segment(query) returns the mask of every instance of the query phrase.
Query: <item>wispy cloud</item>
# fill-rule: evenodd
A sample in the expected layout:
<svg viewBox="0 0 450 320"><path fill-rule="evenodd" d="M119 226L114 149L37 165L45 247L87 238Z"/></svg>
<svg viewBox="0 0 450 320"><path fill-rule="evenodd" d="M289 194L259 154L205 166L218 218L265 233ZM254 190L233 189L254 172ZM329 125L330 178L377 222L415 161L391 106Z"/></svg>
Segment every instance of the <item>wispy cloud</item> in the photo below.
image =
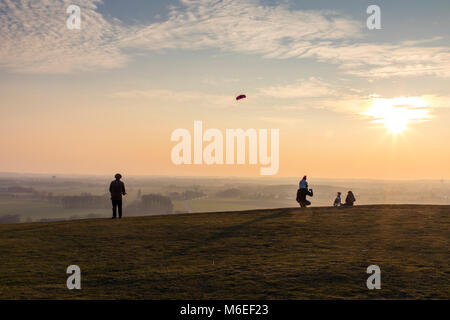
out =
<svg viewBox="0 0 450 320"><path fill-rule="evenodd" d="M140 51L160 51L170 49L187 49L196 50L213 48L226 52L245 54L254 54L273 59L301 58L312 58L321 62L337 64L344 73L360 77L383 78L398 76L432 75L442 77L450 77L450 51L448 46L435 46L441 38L406 41L396 44L364 43L362 30L364 23L336 12L295 10L285 3L273 5L263 5L256 0L181 0L179 5L170 7L167 21L143 25L125 25L117 19L107 19L98 12L97 6L102 0L83 0L78 3L82 11L82 30L68 30L65 25L67 17L65 11L69 4L78 4L67 0L15 1L5 0L0 3L0 66L16 72L63 73L122 67L131 59L130 50L134 48ZM292 94L294 88L286 88L285 94ZM432 47L423 45L433 42Z"/></svg>
<svg viewBox="0 0 450 320"><path fill-rule="evenodd" d="M123 45L151 49L184 48L191 49L216 48L226 51L261 55L265 57L286 58L305 54L310 48L314 47L314 43L356 37L360 36L360 23L332 12L291 10L287 5L267 6L260 5L258 1L252 0L230 0L226 1L208 0L182 0L180 7L172 8L169 19L161 23L157 23L147 26L138 26L132 34L124 40Z"/></svg>
<svg viewBox="0 0 450 320"><path fill-rule="evenodd" d="M430 117L425 117L421 120L430 120L432 112L434 109L445 108L450 108L450 96L432 94L414 95L402 97L385 97L375 94L368 94L363 91L344 85L325 81L324 80L312 77L311 78L298 80L291 84L268 87L268 88L259 88L257 98L262 99L267 96L277 98L277 101L282 101L283 105L275 105L272 109L283 111L313 109L321 109L365 117L370 114L370 110L373 105L388 105L394 108L399 108L403 107L413 110L410 115L420 113L419 109L426 109L427 113Z"/></svg>
<svg viewBox="0 0 450 320"><path fill-rule="evenodd" d="M374 123L383 123L387 120L392 121L423 122L433 120L435 111L440 108L450 108L450 96L442 96L430 94L414 96L385 97L375 94L367 96L346 95L332 99L323 99L320 103L323 108L337 112L345 113L354 115L358 117L364 118Z"/></svg>
<svg viewBox="0 0 450 320"><path fill-rule="evenodd" d="M82 30L68 30L66 26L66 8L74 2L51 0L31 1L23 0L19 1L5 0L0 2L0 66L18 72L45 73L66 73L78 71L87 71L102 68L114 68L124 66L128 58L120 52L118 41L123 30L123 26L119 21L107 22L101 14L96 11L99 0L84 0L79 2L82 14Z"/></svg>
<svg viewBox="0 0 450 320"><path fill-rule="evenodd" d="M318 11L308 11L290 10L286 5L270 6L262 6L257 1L247 0L238 1L182 0L179 6L171 8L168 20L147 25L126 26L118 20L106 20L96 9L101 0L87 0L79 2L82 14L82 30L68 30L65 24L67 17L65 10L74 1L46 0L37 1L23 0L16 2L6 0L0 3L0 40L2 44L0 51L1 66L20 72L63 73L101 68L122 67L130 57L120 49L135 48L151 51L169 49L193 49L216 48L224 51L254 54L275 58L286 58L304 53L310 48L314 47L313 41L342 39L351 36L357 36L359 31L358 23L353 20L341 17L336 14Z"/></svg>
<svg viewBox="0 0 450 320"><path fill-rule="evenodd" d="M260 89L260 94L280 98L301 98L322 97L331 95L335 93L329 84L322 80L314 77L310 77L309 79L303 80L299 80L295 83L281 86L274 86L262 89Z"/></svg>
<svg viewBox="0 0 450 320"><path fill-rule="evenodd" d="M111 95L111 98L117 99L136 100L148 102L152 102L156 104L167 103L172 103L178 105L190 105L203 106L215 108L226 108L234 106L234 99L232 96L228 96L212 94L206 94L201 92L191 91L179 91L164 89L145 89L143 90L131 90L118 92Z"/></svg>
<svg viewBox="0 0 450 320"><path fill-rule="evenodd" d="M385 44L356 44L345 46L341 46L317 47L310 50L307 56L315 57L320 61L332 62L338 64L346 73L363 77L376 78L386 78L396 76L406 76L433 75L443 77L450 77L450 48L442 46L422 47L411 45L407 45L404 43L399 45Z"/></svg>

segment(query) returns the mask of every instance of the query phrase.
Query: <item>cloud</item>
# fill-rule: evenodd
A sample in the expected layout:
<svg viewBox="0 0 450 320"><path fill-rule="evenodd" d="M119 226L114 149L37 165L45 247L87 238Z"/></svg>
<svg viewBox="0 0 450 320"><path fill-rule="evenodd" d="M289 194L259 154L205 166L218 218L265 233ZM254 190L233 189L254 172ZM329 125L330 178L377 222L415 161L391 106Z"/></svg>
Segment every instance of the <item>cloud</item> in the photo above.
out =
<svg viewBox="0 0 450 320"><path fill-rule="evenodd" d="M430 121L435 117L435 111L441 108L450 108L450 96L444 96L429 94L413 96L383 97L377 94L373 94L369 96L360 96L352 95L344 96L333 99L325 99L319 103L325 109L348 114L368 120L373 123L381 123L389 127L398 129L404 127L409 123L425 122Z"/></svg>
<svg viewBox="0 0 450 320"><path fill-rule="evenodd" d="M143 90L131 90L118 92L111 95L111 98L116 99L121 99L147 101L153 102L159 104L163 103L164 104L171 103L179 105L189 105L204 106L216 108L226 108L234 106L234 97L230 96L218 95L192 91L179 91L163 89L145 89Z"/></svg>
<svg viewBox="0 0 450 320"><path fill-rule="evenodd" d="M5 0L0 3L0 40L2 44L0 51L0 65L16 72L57 73L65 73L103 68L115 68L124 66L130 57L123 49L135 48L151 51L169 49L196 49L215 48L225 51L260 55L275 58L284 58L303 53L314 46L312 41L340 39L358 34L359 30L358 23L329 12L290 10L286 5L268 6L260 5L257 1L247 0L214 1L210 0L181 0L180 5L170 9L168 20L147 25L126 26L118 20L106 20L96 9L101 0L66 1L50 0L33 1L23 0L16 2ZM66 25L66 9L71 3L81 6L81 30L67 30Z"/></svg>
<svg viewBox="0 0 450 320"><path fill-rule="evenodd" d="M270 59L297 59L312 58L320 62L337 64L343 72L353 76L372 78L385 78L397 76L415 76L430 75L442 77L450 77L450 51L448 46L437 46L435 42L443 40L438 37L427 39L401 42L397 44L387 43L363 43L363 23L337 12L314 10L294 10L287 4L263 5L256 0L181 0L178 6L170 6L167 20L149 24L127 25L116 19L107 19L98 12L97 7L101 0L70 1L66 0L17 1L5 0L0 3L0 43L0 66L16 72L53 73L69 73L123 67L132 59L131 49L136 49L140 52L174 49L200 50L213 48L225 52L257 55ZM67 17L66 9L71 3L81 6L82 22L81 30L68 30L65 25ZM294 94L295 88L285 88L285 95ZM431 46L423 46L431 42Z"/></svg>
<svg viewBox="0 0 450 320"><path fill-rule="evenodd" d="M296 83L282 86L274 86L262 89L260 89L260 94L280 98L303 98L320 97L333 95L335 93L329 84L315 77L311 77L306 80L298 80Z"/></svg>
<svg viewBox="0 0 450 320"><path fill-rule="evenodd" d="M421 113L420 109L425 109L430 118L424 117L424 120L430 120L434 109L445 108L450 108L450 96L432 94L414 95L402 97L383 97L378 94L374 94L368 95L361 91L354 88L328 82L312 77L313 78L299 80L292 84L259 89L260 93L258 97L262 102L265 96L275 97L278 99L286 99L282 105L274 105L272 109L282 111L289 111L313 109L320 109L352 115L366 117L368 113L373 105L385 105L394 108L406 108L410 109L409 115L413 118Z"/></svg>
<svg viewBox="0 0 450 320"><path fill-rule="evenodd" d="M343 72L354 76L372 78L385 78L397 76L413 76L432 75L442 77L450 77L450 48L446 46L419 46L425 44L444 40L440 37L411 41L404 41L398 44L380 43L370 44L362 42L362 32L363 24L359 21L344 16L336 12L292 10L288 5L264 6L253 0L230 0L226 1L208 0L182 0L182 6L172 8L167 21L146 26L138 26L122 41L122 45L128 47L144 48L148 50L183 49L195 50L213 48L228 52L259 55L266 58L278 59L297 58L313 58L321 62L337 64Z"/></svg>
<svg viewBox="0 0 450 320"><path fill-rule="evenodd" d="M432 109L445 108L450 108L450 96L437 95L431 94L426 94L419 97L423 99L428 102L429 107L434 108Z"/></svg>
<svg viewBox="0 0 450 320"><path fill-rule="evenodd" d="M396 76L408 76L431 75L442 77L450 77L450 48L441 46L426 47L408 46L403 43L399 45L381 44L355 44L348 46L343 46L317 47L310 50L307 56L314 57L320 61L331 62L339 65L346 73L362 77L375 78L386 78Z"/></svg>
<svg viewBox="0 0 450 320"><path fill-rule="evenodd" d="M53 0L31 1L23 0L19 1L5 0L0 2L0 66L16 72L39 73L66 73L106 68L117 68L125 65L129 58L120 52L118 41L123 30L120 21L108 22L96 11L99 0L93 0L73 1L61 1ZM81 10L81 30L69 30L66 26L67 17L66 10L70 4L78 4Z"/></svg>
<svg viewBox="0 0 450 320"><path fill-rule="evenodd" d="M182 6L171 9L168 21L145 26L137 26L135 31L128 38L124 39L123 45L155 50L160 49L178 48L191 49L216 48L230 52L257 54L267 57L286 58L302 54L314 46L314 42L334 40L360 36L360 22L342 17L332 12L291 10L287 5L267 6L260 5L258 1L246 0L230 0L226 1L206 0L181 0Z"/></svg>
<svg viewBox="0 0 450 320"><path fill-rule="evenodd" d="M397 97L388 99L384 98L374 97L370 107L364 114L372 119L371 123L383 124L391 133L399 133L406 129L409 123L425 122L431 120L432 116L430 113L431 109L429 107L428 101L420 97Z"/></svg>

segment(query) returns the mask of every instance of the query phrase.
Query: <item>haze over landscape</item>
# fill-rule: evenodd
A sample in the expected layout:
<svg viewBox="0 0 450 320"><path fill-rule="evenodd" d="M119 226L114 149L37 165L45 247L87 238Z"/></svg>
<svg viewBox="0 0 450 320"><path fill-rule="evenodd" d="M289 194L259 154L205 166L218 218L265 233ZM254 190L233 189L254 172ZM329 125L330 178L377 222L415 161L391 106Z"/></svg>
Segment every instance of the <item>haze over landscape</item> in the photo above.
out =
<svg viewBox="0 0 450 320"><path fill-rule="evenodd" d="M269 208L292 207L298 206L295 197L298 186L298 178L267 178L186 177L126 176L127 195L124 199L124 210L126 216L242 210ZM108 176L92 176L21 174L0 174L0 223L8 223L65 220L92 218L108 218L111 214L108 187L112 178ZM338 191L344 193L352 189L359 205L388 204L429 204L450 205L450 182L442 180L413 180L401 181L379 180L318 179L310 178L310 187L314 188L313 206L331 206ZM167 202L164 206L151 203L150 198L157 196Z"/></svg>

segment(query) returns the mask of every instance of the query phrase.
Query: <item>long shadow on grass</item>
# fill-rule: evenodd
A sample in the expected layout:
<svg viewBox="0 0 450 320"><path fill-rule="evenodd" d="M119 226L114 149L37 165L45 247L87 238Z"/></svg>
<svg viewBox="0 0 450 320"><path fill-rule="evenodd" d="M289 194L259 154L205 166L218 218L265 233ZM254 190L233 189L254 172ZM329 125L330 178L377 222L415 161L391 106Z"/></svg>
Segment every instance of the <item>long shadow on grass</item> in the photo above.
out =
<svg viewBox="0 0 450 320"><path fill-rule="evenodd" d="M281 217L286 215L293 209L289 208L285 208L287 209L278 210L271 214L267 215L260 216L255 219L231 226L225 228L221 231L215 234L204 240L198 242L182 249L183 250L177 250L171 253L171 255L186 254L193 250L198 248L203 245L209 245L213 242L226 238L232 237L241 230L245 229L254 224L268 220Z"/></svg>

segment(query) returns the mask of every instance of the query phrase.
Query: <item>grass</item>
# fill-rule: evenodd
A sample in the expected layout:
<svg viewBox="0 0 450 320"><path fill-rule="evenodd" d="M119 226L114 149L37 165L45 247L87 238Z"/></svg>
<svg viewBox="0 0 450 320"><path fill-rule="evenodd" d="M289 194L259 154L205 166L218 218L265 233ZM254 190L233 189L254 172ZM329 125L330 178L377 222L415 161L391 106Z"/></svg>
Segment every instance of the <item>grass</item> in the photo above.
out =
<svg viewBox="0 0 450 320"><path fill-rule="evenodd" d="M449 244L449 206L380 205L349 208L292 208L238 212L206 213L125 218L121 220L100 219L9 225L0 225L0 299L332 299L393 299L448 299L450 291ZM66 268L73 264L80 266L82 274L82 290L68 290L66 286ZM381 269L382 290L367 290L366 285L366 267L376 263Z"/></svg>

